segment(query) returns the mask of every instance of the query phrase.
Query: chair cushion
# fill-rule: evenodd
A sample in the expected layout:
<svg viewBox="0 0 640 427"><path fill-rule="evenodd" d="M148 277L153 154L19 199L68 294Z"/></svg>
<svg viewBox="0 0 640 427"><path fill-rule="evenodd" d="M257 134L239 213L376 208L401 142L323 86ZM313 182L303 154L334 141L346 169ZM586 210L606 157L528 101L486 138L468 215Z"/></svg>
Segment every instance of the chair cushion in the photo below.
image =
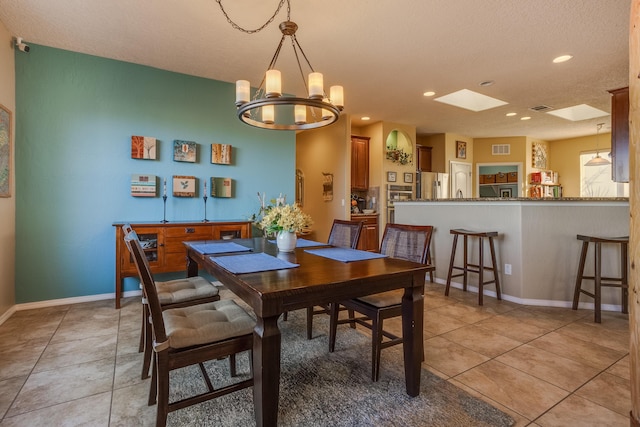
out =
<svg viewBox="0 0 640 427"><path fill-rule="evenodd" d="M255 320L242 308L233 301L228 299L193 306L166 310L162 313L165 325L166 334L168 338L170 347L175 349L210 343L252 333L255 325Z"/></svg>
<svg viewBox="0 0 640 427"><path fill-rule="evenodd" d="M379 293L357 298L358 301L362 301L375 307L382 308L388 307L401 304L404 291L402 288L395 290Z"/></svg>
<svg viewBox="0 0 640 427"><path fill-rule="evenodd" d="M218 288L208 281L200 276L185 278L162 282L155 281L160 304L163 305L183 302L201 298L211 297L218 295Z"/></svg>

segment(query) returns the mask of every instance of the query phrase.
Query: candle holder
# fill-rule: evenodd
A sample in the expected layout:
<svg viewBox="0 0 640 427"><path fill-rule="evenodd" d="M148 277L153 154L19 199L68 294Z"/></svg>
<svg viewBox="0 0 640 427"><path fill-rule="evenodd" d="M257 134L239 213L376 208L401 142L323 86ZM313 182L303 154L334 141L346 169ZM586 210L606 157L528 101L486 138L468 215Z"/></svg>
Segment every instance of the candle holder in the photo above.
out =
<svg viewBox="0 0 640 427"><path fill-rule="evenodd" d="M160 222L165 223L170 222L166 220L166 204L167 196L166 194L162 196L163 200L163 220Z"/></svg>
<svg viewBox="0 0 640 427"><path fill-rule="evenodd" d="M204 196L203 195L204 205L204 218L202 222L209 222L209 220L207 218L207 202L208 196L207 198L206 192Z"/></svg>

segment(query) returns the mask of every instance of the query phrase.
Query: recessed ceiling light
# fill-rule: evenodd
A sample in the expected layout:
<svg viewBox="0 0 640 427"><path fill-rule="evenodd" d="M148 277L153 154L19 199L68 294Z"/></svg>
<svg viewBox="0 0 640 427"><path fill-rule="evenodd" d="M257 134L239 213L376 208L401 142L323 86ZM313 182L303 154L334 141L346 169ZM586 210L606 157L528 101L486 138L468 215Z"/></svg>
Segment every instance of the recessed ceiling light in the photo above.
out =
<svg viewBox="0 0 640 427"><path fill-rule="evenodd" d="M571 55L562 55L553 59L553 63L560 63L568 61L574 57Z"/></svg>
<svg viewBox="0 0 640 427"><path fill-rule="evenodd" d="M370 120L370 117L368 116L364 116L360 118L362 119L360 120L366 121Z"/></svg>
<svg viewBox="0 0 640 427"><path fill-rule="evenodd" d="M510 112L505 114L507 115L505 116L511 117L516 115L518 114L514 112Z"/></svg>
<svg viewBox="0 0 640 427"><path fill-rule="evenodd" d="M520 120L529 120L532 118L529 116L523 116L525 117L521 117Z"/></svg>
<svg viewBox="0 0 640 427"><path fill-rule="evenodd" d="M445 95L435 99L437 101L476 112L477 112L493 108L507 104L507 102L494 98L466 89L463 89L456 92Z"/></svg>
<svg viewBox="0 0 640 427"><path fill-rule="evenodd" d="M428 97L434 96L435 94L435 92L433 91L428 91L423 93L423 96Z"/></svg>
<svg viewBox="0 0 640 427"><path fill-rule="evenodd" d="M483 81L479 83L479 87L480 86L484 87L493 85L495 82L492 80L486 80L488 81Z"/></svg>

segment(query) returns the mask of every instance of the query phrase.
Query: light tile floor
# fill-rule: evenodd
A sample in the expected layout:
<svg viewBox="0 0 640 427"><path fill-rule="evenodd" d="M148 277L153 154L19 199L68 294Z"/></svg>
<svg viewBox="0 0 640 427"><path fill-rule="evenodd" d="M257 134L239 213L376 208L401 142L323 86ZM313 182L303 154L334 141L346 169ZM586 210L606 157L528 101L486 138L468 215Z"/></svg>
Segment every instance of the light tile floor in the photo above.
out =
<svg viewBox="0 0 640 427"><path fill-rule="evenodd" d="M628 340L628 315L604 312L602 324L594 324L592 311L523 306L486 297L484 307L477 306L477 295L452 289L450 297L443 296L443 285L428 284L425 296L425 365L429 370L511 415L519 426L629 426L630 401ZM125 300L122 310L115 310L113 300L17 312L0 327L0 426L55 426L74 425L109 426L154 425L155 407L146 406L149 380L140 381L141 356L138 352L140 305L136 297ZM400 328L399 320L393 319L385 322L388 329Z"/></svg>

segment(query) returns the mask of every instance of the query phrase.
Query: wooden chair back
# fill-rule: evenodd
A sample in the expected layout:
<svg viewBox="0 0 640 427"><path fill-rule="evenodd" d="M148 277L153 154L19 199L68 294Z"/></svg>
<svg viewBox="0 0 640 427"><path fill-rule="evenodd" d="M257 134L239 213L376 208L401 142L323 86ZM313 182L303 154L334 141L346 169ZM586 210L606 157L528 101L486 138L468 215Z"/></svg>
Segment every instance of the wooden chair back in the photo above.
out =
<svg viewBox="0 0 640 427"><path fill-rule="evenodd" d="M328 244L333 246L356 249L359 241L363 226L363 222L359 221L340 220L335 219L332 226L328 240Z"/></svg>
<svg viewBox="0 0 640 427"><path fill-rule="evenodd" d="M383 236L380 248L380 252L394 258L398 258L420 263L426 264L429 257L430 244L434 226L422 225L387 224Z"/></svg>
<svg viewBox="0 0 640 427"><path fill-rule="evenodd" d="M125 235L124 239L130 249L142 285L144 297L146 297L150 312L156 342L162 343L167 340L162 314L162 309L159 300L155 284L148 261L135 231L132 231Z"/></svg>

